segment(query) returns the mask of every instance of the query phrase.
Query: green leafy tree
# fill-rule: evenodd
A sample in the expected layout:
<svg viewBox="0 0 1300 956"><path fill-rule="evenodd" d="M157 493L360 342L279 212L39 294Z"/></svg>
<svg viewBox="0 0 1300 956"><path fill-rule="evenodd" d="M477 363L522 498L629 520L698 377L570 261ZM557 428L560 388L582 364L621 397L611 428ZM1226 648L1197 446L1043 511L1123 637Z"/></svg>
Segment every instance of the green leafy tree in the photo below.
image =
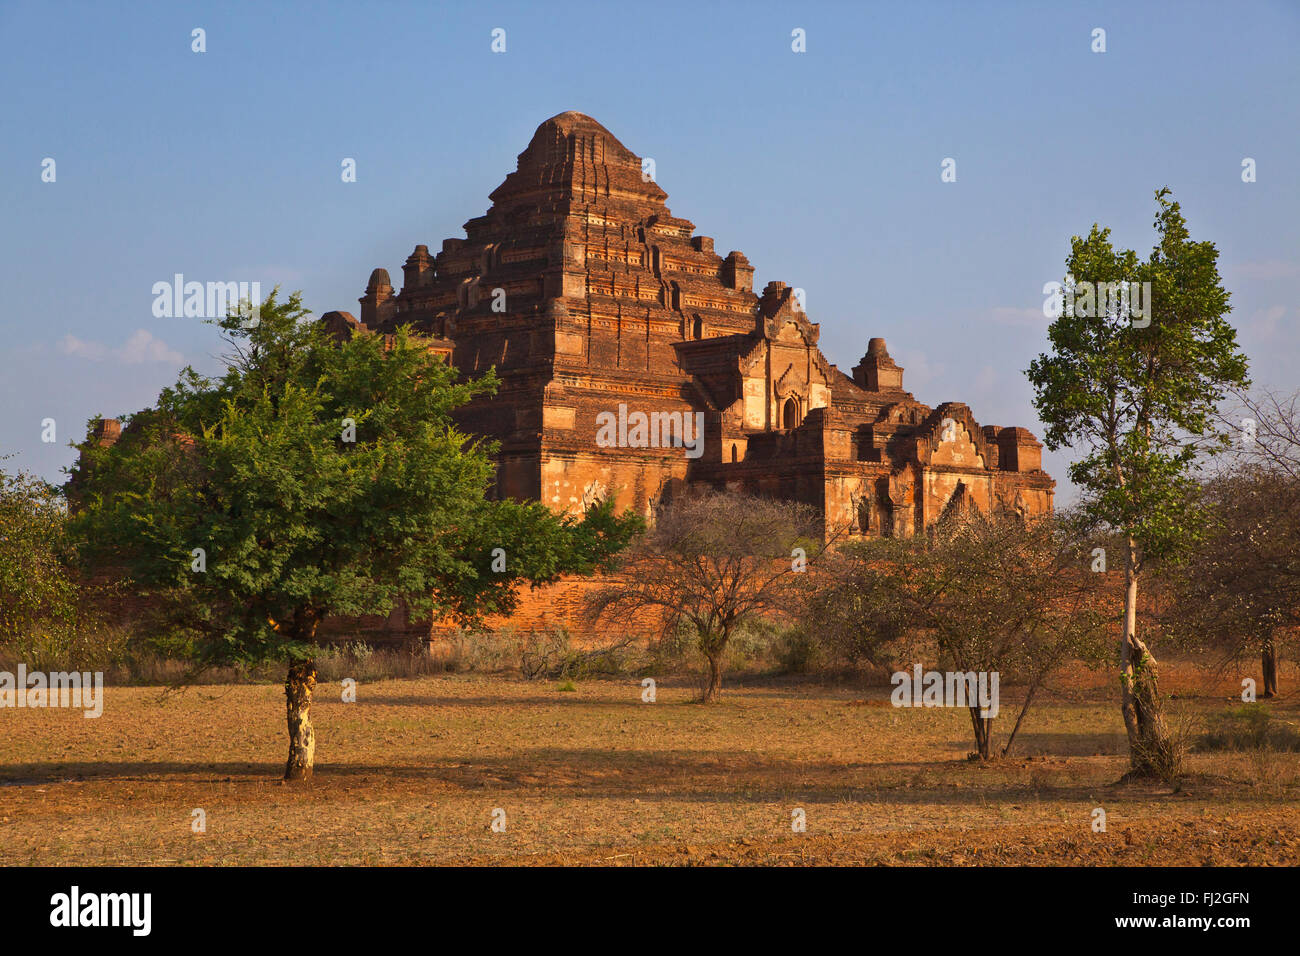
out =
<svg viewBox="0 0 1300 956"><path fill-rule="evenodd" d="M1074 237L1067 263L1067 289L1089 291L1099 283L1150 283L1141 321L1124 308L1125 297L1098 294L1082 308L1065 308L1049 329L1051 352L1037 357L1027 371L1049 449L1078 448L1085 456L1070 465L1069 477L1082 491L1087 515L1122 535L1124 542L1125 610L1120 650L1122 710L1128 736L1133 773L1148 774L1170 766L1174 745L1167 728L1158 691L1156 659L1137 633L1139 582L1146 563L1173 558L1196 541L1201 520L1194 490L1198 462L1227 448L1231 437L1215 425L1218 407L1229 389L1247 384L1247 359L1238 349L1235 329L1228 323L1229 299L1217 269L1218 251L1212 242L1192 242L1179 206L1163 188L1156 193L1158 242L1146 259L1112 248L1109 230L1094 226L1087 238Z"/></svg>
<svg viewBox="0 0 1300 956"><path fill-rule="evenodd" d="M633 516L615 517L609 504L579 520L558 518L541 504L486 500L495 479L490 446L466 435L453 422L453 410L497 387L492 375L466 381L404 329L391 338L362 333L340 342L310 321L297 293L281 303L273 291L253 324L233 313L221 323L233 350L224 376L209 380L187 369L153 408L132 417L120 440L105 449L88 440L74 483L80 510L76 526L90 562L123 565L137 585L157 597L198 635L198 666L287 660L286 699L290 744L285 779L310 777L315 756L310 706L315 679L313 648L321 622L331 615L387 614L401 601L417 616L450 614L467 621L513 609L520 585L543 583L567 572L588 573L606 561L642 527Z"/></svg>
<svg viewBox="0 0 1300 956"><path fill-rule="evenodd" d="M70 661L82 665L87 648L80 645L85 634L82 590L67 562L66 504L57 488L26 472L7 473L0 470L0 645L38 669Z"/></svg>

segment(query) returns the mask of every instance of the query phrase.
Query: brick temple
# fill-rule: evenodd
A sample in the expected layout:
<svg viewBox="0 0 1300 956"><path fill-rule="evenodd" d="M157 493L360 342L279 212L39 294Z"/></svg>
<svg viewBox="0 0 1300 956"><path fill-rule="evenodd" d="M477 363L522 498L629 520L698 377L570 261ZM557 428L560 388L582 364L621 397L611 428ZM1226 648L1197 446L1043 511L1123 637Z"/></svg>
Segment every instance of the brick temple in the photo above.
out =
<svg viewBox="0 0 1300 956"><path fill-rule="evenodd" d="M568 111L543 122L482 215L465 223L465 238L445 238L437 254L421 243L404 262L400 291L384 268L374 269L360 301L360 316L332 311L320 319L339 334L363 329L387 334L408 323L468 377L496 368L501 390L461 410L464 428L499 441L497 495L541 500L558 512L573 512L607 496L650 515L655 505L693 487L729 488L806 502L852 536L909 535L926 528L950 508L1008 509L1031 515L1051 510L1054 482L1041 468L1041 444L1025 428L980 426L965 403L928 406L903 389L903 372L881 338L872 338L850 374L829 363L817 346L819 331L790 287L778 281L753 291L754 268L738 250L720 256L690 221L672 215L662 190L637 157L596 120ZM600 424L620 418L615 442Z"/></svg>

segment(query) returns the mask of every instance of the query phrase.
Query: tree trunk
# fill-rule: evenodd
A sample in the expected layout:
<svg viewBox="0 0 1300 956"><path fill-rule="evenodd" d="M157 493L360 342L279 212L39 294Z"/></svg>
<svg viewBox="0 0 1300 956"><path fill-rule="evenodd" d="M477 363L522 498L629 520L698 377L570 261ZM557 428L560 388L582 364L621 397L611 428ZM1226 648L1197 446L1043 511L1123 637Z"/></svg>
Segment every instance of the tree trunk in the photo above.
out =
<svg viewBox="0 0 1300 956"><path fill-rule="evenodd" d="M971 707L969 710L973 726L978 757L982 761L988 761L990 757L990 747L993 718L980 717L980 707Z"/></svg>
<svg viewBox="0 0 1300 956"><path fill-rule="evenodd" d="M1264 644L1262 651L1263 698L1272 698L1278 695L1278 668L1275 647L1271 637Z"/></svg>
<svg viewBox="0 0 1300 956"><path fill-rule="evenodd" d="M703 693L702 702L707 703L716 702L721 693L721 660L722 652L719 650L712 653L706 653L709 666L709 672L706 685Z"/></svg>
<svg viewBox="0 0 1300 956"><path fill-rule="evenodd" d="M290 659L285 685L287 723L289 739L289 752L284 776L284 780L305 780L313 776L315 740L310 717L310 707L317 676L313 658ZM295 643L311 647L314 643L321 615L317 609L309 606L296 608L290 621L271 622L276 631L284 633Z"/></svg>
<svg viewBox="0 0 1300 956"><path fill-rule="evenodd" d="M1121 668L1122 712L1129 741L1131 772L1140 775L1165 775L1173 770L1175 757L1165 721L1157 681L1157 661L1136 633L1136 624L1139 576L1137 544L1130 538L1126 552L1125 573L1126 584L1124 625L1121 640Z"/></svg>
<svg viewBox="0 0 1300 956"><path fill-rule="evenodd" d="M284 780L300 780L309 779L313 773L315 743L314 732L310 719L310 706L316 679L314 660L306 659L291 662L285 684L289 750L284 776Z"/></svg>
<svg viewBox="0 0 1300 956"><path fill-rule="evenodd" d="M729 638L731 626L724 622L719 631L708 630L698 624L699 641L698 646L708 661L709 671L702 695L701 703L715 703L721 694L722 672L722 661Z"/></svg>
<svg viewBox="0 0 1300 956"><path fill-rule="evenodd" d="M1001 753L1003 757L1007 756L1015 739L1024 717L1029 707L1041 679L1039 677L1028 689L1026 697L1006 744Z"/></svg>

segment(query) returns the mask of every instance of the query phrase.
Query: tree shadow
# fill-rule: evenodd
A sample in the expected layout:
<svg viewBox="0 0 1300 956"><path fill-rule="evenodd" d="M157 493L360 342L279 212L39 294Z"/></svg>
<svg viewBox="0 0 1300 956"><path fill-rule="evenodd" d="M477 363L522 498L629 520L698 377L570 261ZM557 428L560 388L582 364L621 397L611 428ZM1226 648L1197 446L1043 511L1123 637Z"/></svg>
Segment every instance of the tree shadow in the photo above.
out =
<svg viewBox="0 0 1300 956"><path fill-rule="evenodd" d="M1064 779L1049 786L1031 780L981 779L989 771L966 760L855 762L808 761L728 751L658 750L654 752L589 748L538 747L502 756L431 756L428 764L383 764L363 762L321 762L310 785L321 788L371 786L378 792L411 783L431 793L518 792L524 798L638 799L641 803L839 803L968 806L978 802L1020 804L1039 796L1064 801L1085 801L1110 784ZM279 760L259 762L113 761L31 762L0 767L0 787L42 786L73 781L129 781L209 785L221 783L278 783L284 766ZM1027 774L1027 769L1003 765L1003 772Z"/></svg>
<svg viewBox="0 0 1300 956"><path fill-rule="evenodd" d="M1067 758L1102 756L1118 756L1127 754L1127 737L1122 733L1050 733L1046 732L1030 733L1022 731L1016 734L1012 751L1008 759L1014 760L1029 757L1044 757ZM1007 734L995 734L993 741L994 748L999 754L1006 743ZM974 741L973 736L963 741L950 741L951 746L973 749Z"/></svg>

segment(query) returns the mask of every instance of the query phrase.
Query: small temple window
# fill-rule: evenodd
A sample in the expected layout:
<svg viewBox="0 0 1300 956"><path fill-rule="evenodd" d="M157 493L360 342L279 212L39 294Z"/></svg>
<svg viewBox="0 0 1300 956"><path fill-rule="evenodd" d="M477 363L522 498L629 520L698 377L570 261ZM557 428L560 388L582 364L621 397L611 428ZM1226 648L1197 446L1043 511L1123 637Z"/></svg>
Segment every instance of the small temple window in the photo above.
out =
<svg viewBox="0 0 1300 956"><path fill-rule="evenodd" d="M781 427L785 429L791 429L798 426L798 406L795 398L791 397L785 401L783 406Z"/></svg>

